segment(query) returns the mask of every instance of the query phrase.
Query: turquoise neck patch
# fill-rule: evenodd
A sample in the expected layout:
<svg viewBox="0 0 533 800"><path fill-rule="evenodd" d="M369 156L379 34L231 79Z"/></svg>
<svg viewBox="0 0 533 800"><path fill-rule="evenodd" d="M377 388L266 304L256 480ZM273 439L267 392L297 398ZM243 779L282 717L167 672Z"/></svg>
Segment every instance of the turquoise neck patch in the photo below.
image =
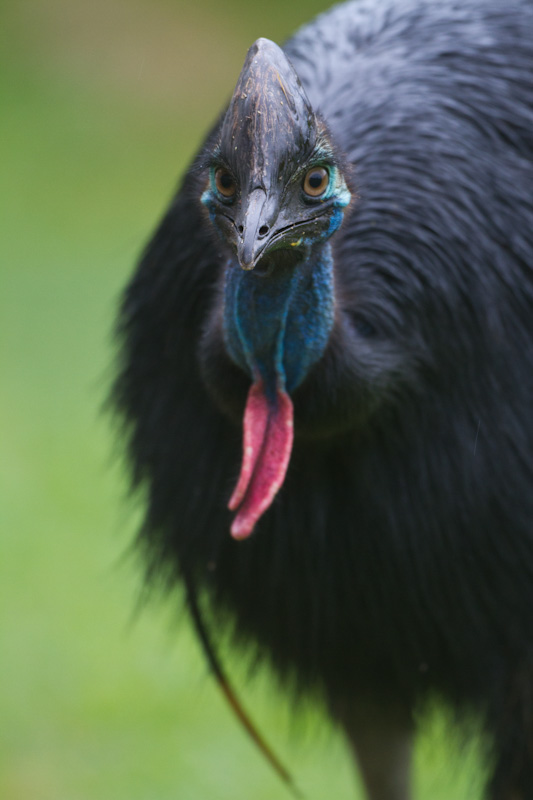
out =
<svg viewBox="0 0 533 800"><path fill-rule="evenodd" d="M253 382L262 377L268 398L275 398L277 389L291 393L302 383L312 365L318 361L324 352L333 325L334 309L333 261L330 243L321 243L312 250L308 259L294 266L277 268L266 278L252 271L244 271L233 261L226 267L224 322L225 345L232 360L248 374Z"/></svg>

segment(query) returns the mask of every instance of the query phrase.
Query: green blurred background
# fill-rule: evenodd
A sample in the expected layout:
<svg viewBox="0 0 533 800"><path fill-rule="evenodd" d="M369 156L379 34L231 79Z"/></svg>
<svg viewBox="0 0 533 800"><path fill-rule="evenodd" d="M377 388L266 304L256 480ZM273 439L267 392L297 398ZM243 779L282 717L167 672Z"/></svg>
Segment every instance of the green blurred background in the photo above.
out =
<svg viewBox="0 0 533 800"><path fill-rule="evenodd" d="M139 252L206 129L231 93L248 46L260 35L279 42L328 3L278 0L267 3L160 0L13 0L0 6L1 208L0 221L0 797L11 800L273 800L288 796L226 707L177 608L153 603L138 616L140 569L126 555L139 512L125 498L125 483L109 422L100 411L112 376L112 326L118 297ZM283 698L275 697L267 681L250 684L236 660L229 662L244 699L263 731L288 763L309 800L353 798L356 786L343 741L310 711L295 725ZM433 716L417 748L416 797L434 800L472 800L479 795L473 756L448 743L439 714Z"/></svg>

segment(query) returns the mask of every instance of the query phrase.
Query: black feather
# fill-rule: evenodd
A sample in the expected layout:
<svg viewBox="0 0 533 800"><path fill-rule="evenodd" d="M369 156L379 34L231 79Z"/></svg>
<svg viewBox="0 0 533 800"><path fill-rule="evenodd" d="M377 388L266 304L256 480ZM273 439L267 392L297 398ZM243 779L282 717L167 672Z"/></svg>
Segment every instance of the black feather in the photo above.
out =
<svg viewBox="0 0 533 800"><path fill-rule="evenodd" d="M134 483L147 489L146 517L139 539L150 573L178 581L184 568L211 597L213 614L229 623L238 641L255 648L296 691L316 691L334 705L343 697L373 696L377 705L394 701L412 710L437 693L458 709L478 709L494 742L494 768L488 798L533 798L533 186L532 5L530 0L411 0L360 0L337 6L297 33L285 48L313 107L326 120L333 141L353 167L357 201L340 231L332 237L338 315L326 352L294 394L295 443L285 485L249 540L237 543L228 536L232 516L226 508L241 459L241 419L250 380L227 356L223 340L214 335L222 301L220 285L226 255L199 201L220 123L206 141L144 255L124 295L119 326L122 359L113 397L125 421Z"/></svg>

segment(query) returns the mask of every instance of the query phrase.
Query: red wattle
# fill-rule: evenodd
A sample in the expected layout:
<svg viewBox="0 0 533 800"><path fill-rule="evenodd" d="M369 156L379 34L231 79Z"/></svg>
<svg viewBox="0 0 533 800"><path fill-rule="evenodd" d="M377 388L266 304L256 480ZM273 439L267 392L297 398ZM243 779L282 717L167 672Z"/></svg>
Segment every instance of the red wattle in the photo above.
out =
<svg viewBox="0 0 533 800"><path fill-rule="evenodd" d="M229 510L238 510L231 527L231 535L237 539L243 539L251 534L257 521L271 504L274 498L284 481L290 458L293 440L293 405L288 393L278 389L275 403L269 403L265 394L263 381L259 380L250 387L244 418L243 447L243 457L240 475L237 484L228 504Z"/></svg>

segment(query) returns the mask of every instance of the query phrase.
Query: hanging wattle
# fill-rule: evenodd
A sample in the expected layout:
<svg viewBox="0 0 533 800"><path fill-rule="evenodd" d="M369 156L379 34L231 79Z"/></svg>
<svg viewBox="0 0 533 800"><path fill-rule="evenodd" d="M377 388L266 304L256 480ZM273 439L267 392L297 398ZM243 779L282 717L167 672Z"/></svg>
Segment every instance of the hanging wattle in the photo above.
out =
<svg viewBox="0 0 533 800"><path fill-rule="evenodd" d="M243 539L251 534L257 521L270 505L284 481L290 458L293 440L293 404L287 392L281 389L277 389L275 398L271 401L266 394L263 380L257 380L249 390L244 418L243 445L243 457L239 479L228 504L228 509L238 510L231 527L231 535L237 539Z"/></svg>

